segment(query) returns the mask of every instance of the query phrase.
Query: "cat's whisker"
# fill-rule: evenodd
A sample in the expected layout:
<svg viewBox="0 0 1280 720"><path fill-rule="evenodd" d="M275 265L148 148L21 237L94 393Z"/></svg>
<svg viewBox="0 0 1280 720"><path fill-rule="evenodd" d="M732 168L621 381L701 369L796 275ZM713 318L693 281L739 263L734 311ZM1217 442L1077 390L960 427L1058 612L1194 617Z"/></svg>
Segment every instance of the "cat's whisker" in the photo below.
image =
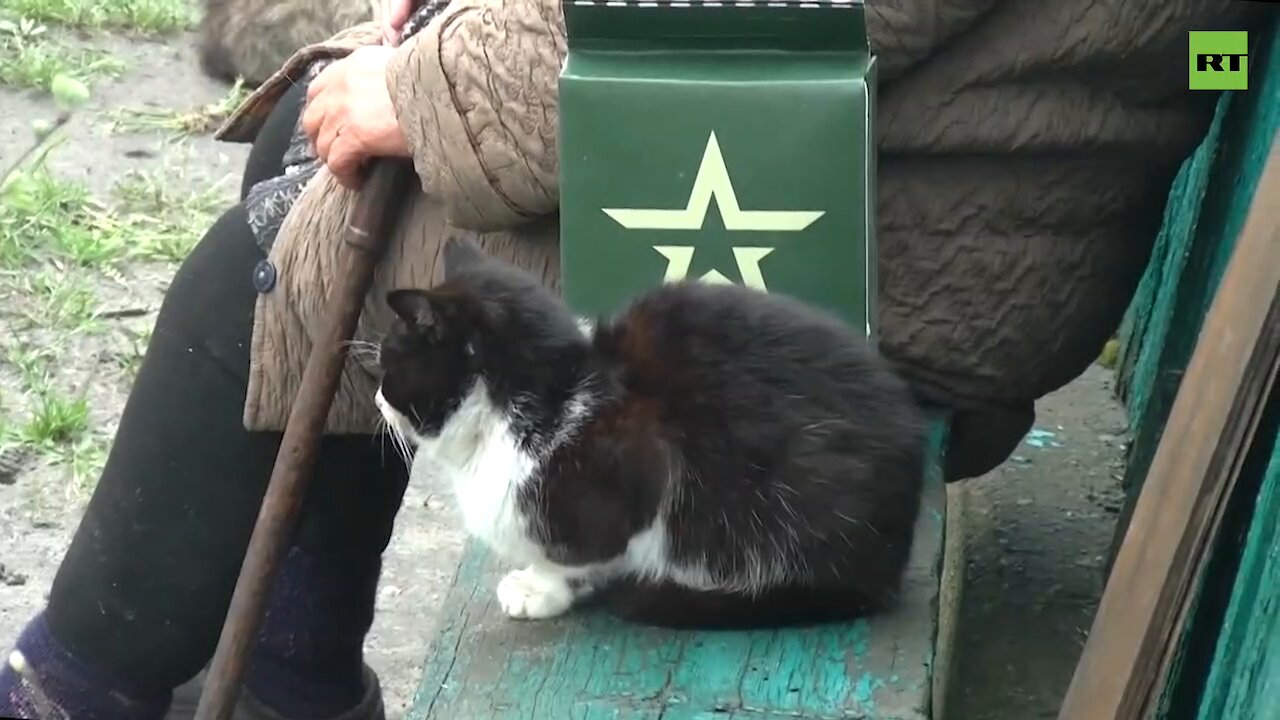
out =
<svg viewBox="0 0 1280 720"><path fill-rule="evenodd" d="M390 434L390 424L384 415L379 414L378 419L378 424L376 434L379 440L380 456L385 463L386 456L387 440Z"/></svg>
<svg viewBox="0 0 1280 720"><path fill-rule="evenodd" d="M412 451L406 438L399 428L388 423L391 431L390 433L393 441L393 445L401 459L408 465L412 465Z"/></svg>
<svg viewBox="0 0 1280 720"><path fill-rule="evenodd" d="M403 461L408 465L412 465L413 453L406 439L402 436L400 436L400 445Z"/></svg>
<svg viewBox="0 0 1280 720"><path fill-rule="evenodd" d="M397 445L398 441L398 433L394 425L389 420L385 425L384 436L390 443L393 449L398 451Z"/></svg>
<svg viewBox="0 0 1280 720"><path fill-rule="evenodd" d="M410 459L410 451L408 451L408 443L404 439L404 435L398 432L396 434L396 445L399 449L399 454L401 454L401 460L408 462Z"/></svg>
<svg viewBox="0 0 1280 720"><path fill-rule="evenodd" d="M398 427L385 416L380 413L378 418L376 434L379 438L381 452L385 460L386 441L390 439L392 447L398 457L408 465L412 463L412 452L406 439Z"/></svg>

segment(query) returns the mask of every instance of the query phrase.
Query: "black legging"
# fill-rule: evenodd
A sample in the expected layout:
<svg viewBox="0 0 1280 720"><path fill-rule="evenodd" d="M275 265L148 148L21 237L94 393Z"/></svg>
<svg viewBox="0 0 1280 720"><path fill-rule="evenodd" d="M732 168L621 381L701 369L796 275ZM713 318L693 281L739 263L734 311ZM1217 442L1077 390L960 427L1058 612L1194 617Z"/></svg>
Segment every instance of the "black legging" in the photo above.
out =
<svg viewBox="0 0 1280 720"><path fill-rule="evenodd" d="M249 230L243 207L237 205L223 215L181 266L166 295L101 478L53 584L46 613L51 631L72 653L119 678L162 692L183 682L200 670L211 657L278 449L279 433L247 433L242 424L255 300L252 271L263 255ZM331 557L343 565L377 564L389 540L407 480L407 470L397 457L368 436L333 436L325 439L295 541L312 556ZM248 167L252 182L281 172L280 159L300 105L300 92L294 89L278 107L257 140Z"/></svg>
<svg viewBox="0 0 1280 720"><path fill-rule="evenodd" d="M293 85L281 97L259 131L246 162L246 166L242 181L240 197L244 199L252 186L259 181L284 175L283 158L305 101L305 86Z"/></svg>

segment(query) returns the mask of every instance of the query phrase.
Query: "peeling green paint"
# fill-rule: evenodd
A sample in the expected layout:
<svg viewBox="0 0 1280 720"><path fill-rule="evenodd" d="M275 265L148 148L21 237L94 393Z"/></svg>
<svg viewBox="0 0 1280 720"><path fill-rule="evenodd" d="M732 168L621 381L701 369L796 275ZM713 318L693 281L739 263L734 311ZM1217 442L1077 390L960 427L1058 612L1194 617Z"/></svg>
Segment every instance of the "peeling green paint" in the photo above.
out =
<svg viewBox="0 0 1280 720"><path fill-rule="evenodd" d="M883 680L874 676L870 673L863 673L856 681L854 689L854 697L864 712L874 716L876 712L875 691L886 684Z"/></svg>

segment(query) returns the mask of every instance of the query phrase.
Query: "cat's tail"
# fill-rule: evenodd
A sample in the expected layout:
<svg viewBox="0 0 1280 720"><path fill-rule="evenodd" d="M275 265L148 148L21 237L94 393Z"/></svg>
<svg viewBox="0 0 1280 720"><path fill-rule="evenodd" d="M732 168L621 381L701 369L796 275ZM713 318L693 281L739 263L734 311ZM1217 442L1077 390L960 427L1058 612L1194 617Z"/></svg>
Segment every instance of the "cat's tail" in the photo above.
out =
<svg viewBox="0 0 1280 720"><path fill-rule="evenodd" d="M600 599L606 608L621 619L639 624L675 629L735 630L761 628L795 627L852 620L886 609L886 603L873 600L853 588L824 589L796 586L780 587L753 595L715 591L700 591L672 584L648 584L623 582L611 586Z"/></svg>

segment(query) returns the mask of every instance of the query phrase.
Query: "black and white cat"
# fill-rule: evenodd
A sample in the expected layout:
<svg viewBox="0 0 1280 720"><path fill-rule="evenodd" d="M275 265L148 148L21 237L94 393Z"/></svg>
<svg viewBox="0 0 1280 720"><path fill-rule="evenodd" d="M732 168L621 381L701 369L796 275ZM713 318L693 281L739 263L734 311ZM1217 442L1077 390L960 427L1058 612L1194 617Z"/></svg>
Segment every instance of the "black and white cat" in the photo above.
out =
<svg viewBox="0 0 1280 720"><path fill-rule="evenodd" d="M773 626L849 618L883 609L895 598L910 549L923 483L926 422L904 383L841 321L795 300L734 286L693 282L667 284L645 293L615 319L594 324L580 320L535 278L456 238L445 246L445 280L432 290L395 290L386 298L400 320L379 349L383 380L375 400L392 430L417 448L415 463L426 463L454 492L467 530L516 567L496 587L500 606L512 618L556 617L596 590L607 589L614 612L641 622L670 626Z"/></svg>

